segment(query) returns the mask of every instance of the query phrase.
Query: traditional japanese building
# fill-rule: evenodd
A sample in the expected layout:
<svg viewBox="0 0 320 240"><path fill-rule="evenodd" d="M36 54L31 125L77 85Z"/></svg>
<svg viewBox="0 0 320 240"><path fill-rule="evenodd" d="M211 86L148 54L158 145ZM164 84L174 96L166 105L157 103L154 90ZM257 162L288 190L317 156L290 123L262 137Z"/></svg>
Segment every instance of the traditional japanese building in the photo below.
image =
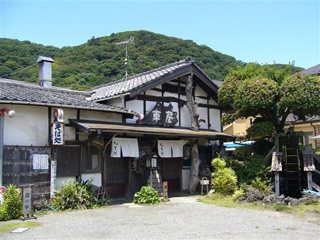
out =
<svg viewBox="0 0 320 240"><path fill-rule="evenodd" d="M188 59L101 86L86 92L51 87L51 59L41 57L39 61L40 67L40 85L0 78L0 106L4 127L2 146L3 154L0 163L3 167L2 178L4 185L13 184L20 186L32 186L35 199L48 196L51 182L51 189L69 180L91 180L94 185L103 186L111 197L130 197L144 185L147 185L152 172L157 182L168 181L169 191L178 191L189 190L190 179L210 175L210 163L214 152L219 151L221 140L230 139L228 135L221 133L221 108L217 102L217 94L218 86L192 61ZM196 149L199 160L200 166L194 166L193 157ZM17 115L12 119L5 113L13 109ZM192 168L200 171L189 175Z"/></svg>

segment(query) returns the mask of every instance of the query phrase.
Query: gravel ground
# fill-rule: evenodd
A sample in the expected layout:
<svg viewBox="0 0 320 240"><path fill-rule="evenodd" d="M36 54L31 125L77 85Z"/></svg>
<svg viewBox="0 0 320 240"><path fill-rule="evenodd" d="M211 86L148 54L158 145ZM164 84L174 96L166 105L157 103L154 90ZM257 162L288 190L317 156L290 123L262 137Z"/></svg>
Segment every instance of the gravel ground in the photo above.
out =
<svg viewBox="0 0 320 240"><path fill-rule="evenodd" d="M14 233L0 234L0 239L12 239L16 240L23 239L42 239L151 239L300 239L319 239L320 223L318 219L302 218L287 214L269 211L263 211L244 209L236 209L219 207L214 205L197 202L196 197L190 197L171 198L170 202L154 206L139 206L131 204L114 205L98 209L57 213L53 213L39 217L37 221L41 223L40 227L33 228L21 233Z"/></svg>

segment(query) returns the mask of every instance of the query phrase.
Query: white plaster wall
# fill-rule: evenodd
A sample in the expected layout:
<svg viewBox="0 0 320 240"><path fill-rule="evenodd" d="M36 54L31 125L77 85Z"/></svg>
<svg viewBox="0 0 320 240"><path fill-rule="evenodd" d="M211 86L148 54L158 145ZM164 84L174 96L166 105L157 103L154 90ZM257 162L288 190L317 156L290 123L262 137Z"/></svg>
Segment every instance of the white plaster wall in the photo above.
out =
<svg viewBox="0 0 320 240"><path fill-rule="evenodd" d="M205 99L199 98L199 96L203 97L207 97L207 93L204 90L198 86L196 86L195 93L195 101L198 103L202 103L207 104L207 100Z"/></svg>
<svg viewBox="0 0 320 240"><path fill-rule="evenodd" d="M57 177L56 180L55 184L55 188L56 190L62 185L68 182L72 182L76 181L76 177Z"/></svg>
<svg viewBox="0 0 320 240"><path fill-rule="evenodd" d="M219 132L221 132L221 127L220 110L218 109L211 109L209 110L210 112L210 122L211 124L210 129L215 130Z"/></svg>
<svg viewBox="0 0 320 240"><path fill-rule="evenodd" d="M77 115L77 111L76 109L64 108L63 107L64 115L64 120L65 124L69 124L69 119L76 119ZM75 133L76 131L74 127L69 127L65 126L65 140L75 140Z"/></svg>
<svg viewBox="0 0 320 240"><path fill-rule="evenodd" d="M191 127L191 120L189 111L187 107L186 106L182 106L184 107L181 107L181 127Z"/></svg>
<svg viewBox="0 0 320 240"><path fill-rule="evenodd" d="M43 146L48 145L48 107L29 106L23 105L1 104L0 108L5 107L15 110L16 113L14 118L9 118L7 114L5 114L4 121L4 145L26 145Z"/></svg>
<svg viewBox="0 0 320 240"><path fill-rule="evenodd" d="M211 98L210 97L209 103L210 105L214 105L218 106L217 102L213 99Z"/></svg>
<svg viewBox="0 0 320 240"><path fill-rule="evenodd" d="M146 93L146 95L155 96L162 96L162 93L158 91L151 90L147 90ZM156 87L156 88L161 89L161 85L160 87Z"/></svg>
<svg viewBox="0 0 320 240"><path fill-rule="evenodd" d="M98 187L102 186L102 180L101 173L88 173L86 174L81 174L81 179L82 181L86 181L88 180L92 181L92 185L98 186Z"/></svg>
<svg viewBox="0 0 320 240"><path fill-rule="evenodd" d="M199 122L200 126L198 127L201 129L208 129L208 113L207 108L198 107L197 110L198 115L199 113L199 120L202 119L206 121L204 122Z"/></svg>
<svg viewBox="0 0 320 240"><path fill-rule="evenodd" d="M118 113L105 112L85 110L80 110L80 119L83 120L93 120L111 122L122 122L122 114Z"/></svg>
<svg viewBox="0 0 320 240"><path fill-rule="evenodd" d="M119 97L121 98L116 98L108 100L107 103L109 105L121 107L125 107L123 105L123 98Z"/></svg>
<svg viewBox="0 0 320 240"><path fill-rule="evenodd" d="M126 104L126 108L143 114L143 101L139 100L130 100L132 101L127 101ZM131 118L133 119L126 119L126 123L136 123L137 118L135 117Z"/></svg>

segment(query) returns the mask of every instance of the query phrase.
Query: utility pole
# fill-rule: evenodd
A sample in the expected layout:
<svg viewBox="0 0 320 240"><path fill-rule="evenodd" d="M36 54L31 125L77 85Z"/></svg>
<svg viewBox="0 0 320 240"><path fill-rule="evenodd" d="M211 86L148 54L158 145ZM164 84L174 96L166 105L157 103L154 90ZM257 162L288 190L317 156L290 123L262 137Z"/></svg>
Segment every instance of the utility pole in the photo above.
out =
<svg viewBox="0 0 320 240"><path fill-rule="evenodd" d="M126 56L125 61L125 78L127 81L128 75L127 67L128 61L128 44L132 44L134 43L134 39L135 38L131 37L127 40L126 40L114 43L117 45L125 45Z"/></svg>

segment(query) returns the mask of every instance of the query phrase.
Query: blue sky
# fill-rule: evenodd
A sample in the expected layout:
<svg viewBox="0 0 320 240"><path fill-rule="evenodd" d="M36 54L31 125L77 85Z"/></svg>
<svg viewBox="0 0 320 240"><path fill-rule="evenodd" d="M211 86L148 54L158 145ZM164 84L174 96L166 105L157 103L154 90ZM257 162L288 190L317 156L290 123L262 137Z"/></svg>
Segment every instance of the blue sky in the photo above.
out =
<svg viewBox="0 0 320 240"><path fill-rule="evenodd" d="M67 1L57 0L0 0L0 37L28 40L37 43L59 47L78 45L84 43L93 36L98 37L105 36L119 32L133 30L146 30L180 38L192 40L199 44L204 44L217 51L233 56L237 59L247 62L270 63L286 63L295 61L295 65L307 68L320 63L320 0L306 0L302 1L292 0L283 1L265 0L230 1L200 0L147 1L127 0L109 1L105 0L93 1L85 0L79 1L71 0Z"/></svg>

